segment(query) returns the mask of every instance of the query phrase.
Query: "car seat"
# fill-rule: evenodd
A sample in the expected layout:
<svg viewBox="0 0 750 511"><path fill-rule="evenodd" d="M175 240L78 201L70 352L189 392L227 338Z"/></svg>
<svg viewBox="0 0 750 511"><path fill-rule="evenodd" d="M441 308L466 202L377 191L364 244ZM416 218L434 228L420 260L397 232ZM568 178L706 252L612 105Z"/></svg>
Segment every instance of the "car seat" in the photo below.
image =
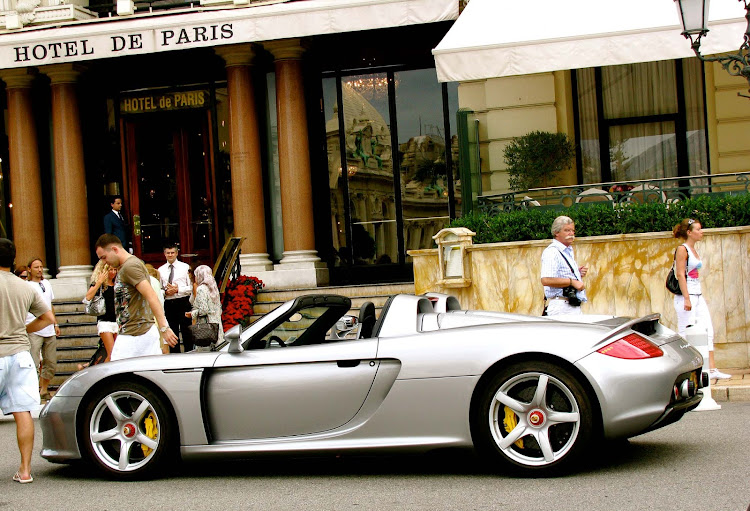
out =
<svg viewBox="0 0 750 511"><path fill-rule="evenodd" d="M358 339L365 338L371 338L373 330L376 320L375 307L373 303L368 301L362 304L359 311L358 322L359 331L357 337Z"/></svg>

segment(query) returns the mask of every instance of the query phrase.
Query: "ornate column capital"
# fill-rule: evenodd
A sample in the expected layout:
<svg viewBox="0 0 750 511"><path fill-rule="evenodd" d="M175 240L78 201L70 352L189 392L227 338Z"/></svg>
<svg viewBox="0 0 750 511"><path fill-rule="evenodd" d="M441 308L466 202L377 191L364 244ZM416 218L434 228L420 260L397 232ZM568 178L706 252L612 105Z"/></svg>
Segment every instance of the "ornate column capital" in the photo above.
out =
<svg viewBox="0 0 750 511"><path fill-rule="evenodd" d="M220 46L214 47L214 52L225 61L225 67L244 66L251 66L256 53L252 44L248 43L246 44L241 44Z"/></svg>
<svg viewBox="0 0 750 511"><path fill-rule="evenodd" d="M6 85L6 89L30 88L32 83L38 72L36 68L18 68L14 69L7 69L0 72L0 78Z"/></svg>
<svg viewBox="0 0 750 511"><path fill-rule="evenodd" d="M302 39L296 38L294 39L289 39L266 42L263 43L263 47L273 55L275 61L294 60L301 60L303 54L306 50L306 44Z"/></svg>
<svg viewBox="0 0 750 511"><path fill-rule="evenodd" d="M49 77L52 85L70 83L76 83L80 74L86 69L85 67L77 64L55 64L53 65L43 66L40 71Z"/></svg>

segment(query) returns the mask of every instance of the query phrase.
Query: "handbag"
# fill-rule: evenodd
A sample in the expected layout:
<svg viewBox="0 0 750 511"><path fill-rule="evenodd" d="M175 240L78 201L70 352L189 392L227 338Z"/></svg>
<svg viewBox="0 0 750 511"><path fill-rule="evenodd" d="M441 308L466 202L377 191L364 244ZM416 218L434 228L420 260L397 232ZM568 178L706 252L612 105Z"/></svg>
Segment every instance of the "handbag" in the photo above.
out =
<svg viewBox="0 0 750 511"><path fill-rule="evenodd" d="M85 314L92 316L100 316L106 314L106 306L105 299L103 295L101 287L100 288L98 294L94 296L92 300L85 304Z"/></svg>
<svg viewBox="0 0 750 511"><path fill-rule="evenodd" d="M218 323L210 323L205 315L201 317L206 318L205 322L198 322L195 324L187 326L195 346L206 347L217 342L218 338Z"/></svg>
<svg viewBox="0 0 750 511"><path fill-rule="evenodd" d="M673 261L673 265L668 274L666 280L665 285L668 291L676 295L682 295L682 292L680 288L678 279L676 278L674 265L676 260L676 250L675 252L675 256Z"/></svg>

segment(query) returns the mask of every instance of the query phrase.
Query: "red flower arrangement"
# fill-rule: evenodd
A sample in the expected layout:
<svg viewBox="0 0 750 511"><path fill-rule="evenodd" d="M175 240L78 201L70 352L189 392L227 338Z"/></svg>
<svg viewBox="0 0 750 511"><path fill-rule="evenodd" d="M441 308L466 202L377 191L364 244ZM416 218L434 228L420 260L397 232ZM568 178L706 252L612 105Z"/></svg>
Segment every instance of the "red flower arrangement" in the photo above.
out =
<svg viewBox="0 0 750 511"><path fill-rule="evenodd" d="M225 331L240 323L244 329L250 322L253 311L253 306L256 301L257 292L264 287L264 284L259 278L242 275L236 279L229 281L222 296L222 324Z"/></svg>

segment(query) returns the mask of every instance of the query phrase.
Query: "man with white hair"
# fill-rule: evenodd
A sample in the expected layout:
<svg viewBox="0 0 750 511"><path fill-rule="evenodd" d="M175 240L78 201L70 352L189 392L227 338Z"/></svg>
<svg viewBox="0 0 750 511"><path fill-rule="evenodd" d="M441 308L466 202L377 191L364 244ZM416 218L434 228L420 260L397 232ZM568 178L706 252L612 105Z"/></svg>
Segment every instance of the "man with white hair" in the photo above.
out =
<svg viewBox="0 0 750 511"><path fill-rule="evenodd" d="M544 286L545 300L546 305L544 315L582 314L580 304L587 301L583 280L588 270L586 266L578 266L575 260L572 247L575 237L575 225L572 219L566 216L559 216L554 220L551 230L553 239L549 246L543 251L541 259L541 282Z"/></svg>

